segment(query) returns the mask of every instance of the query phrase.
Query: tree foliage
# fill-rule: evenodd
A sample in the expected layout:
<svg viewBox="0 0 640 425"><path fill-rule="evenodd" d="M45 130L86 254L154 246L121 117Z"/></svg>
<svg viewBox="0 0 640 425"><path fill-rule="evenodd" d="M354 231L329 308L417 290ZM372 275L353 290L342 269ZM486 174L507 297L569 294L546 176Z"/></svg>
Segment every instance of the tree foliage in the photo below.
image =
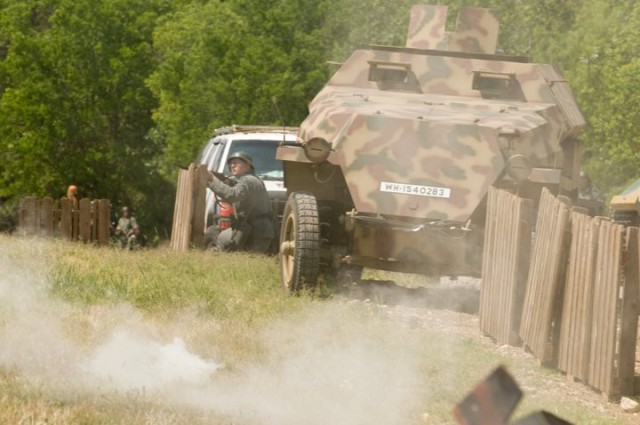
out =
<svg viewBox="0 0 640 425"><path fill-rule="evenodd" d="M191 4L166 18L155 32L156 47L161 57L161 62L149 79L149 85L160 100L160 104L154 115L157 125L155 137L165 142L165 164L190 162L216 127L232 124L276 124L297 125L306 115L306 104L327 79L323 64L326 55L321 30L323 22L323 1L274 1L240 0L221 3Z"/></svg>
<svg viewBox="0 0 640 425"><path fill-rule="evenodd" d="M585 132L585 158L589 168L602 186L614 193L640 176L640 50L640 5L635 2L600 2L595 3L593 8L585 8L580 16L580 21L573 35L575 51L579 53L570 75L589 124ZM590 27L591 31L581 29Z"/></svg>
<svg viewBox="0 0 640 425"><path fill-rule="evenodd" d="M116 207L126 203L138 210L143 222L168 228L172 213L176 163L190 163L215 128L231 124L276 124L297 125L307 115L307 105L332 72L356 48L371 44L404 45L410 7L416 0L178 0L0 0L0 201L8 201L28 194L61 196L69 183L78 184L82 196L110 198ZM529 56L533 61L557 63L567 76L589 124L583 133L586 167L603 190L615 190L640 174L639 133L638 49L640 38L640 6L629 0L451 0L432 3L449 5L451 21L460 6L493 7L501 16L500 48L510 54Z"/></svg>
<svg viewBox="0 0 640 425"><path fill-rule="evenodd" d="M77 184L83 197L106 197L116 204L147 201L152 194L151 188L163 183L156 178L154 163L161 149L146 136L152 124L151 112L158 103L145 85L145 78L153 68L152 32L157 18L166 8L163 1L135 0L40 0L7 2L0 10L6 55L0 64L3 90L0 100L0 152L2 164L0 196L33 194L43 196L63 196L69 183Z"/></svg>

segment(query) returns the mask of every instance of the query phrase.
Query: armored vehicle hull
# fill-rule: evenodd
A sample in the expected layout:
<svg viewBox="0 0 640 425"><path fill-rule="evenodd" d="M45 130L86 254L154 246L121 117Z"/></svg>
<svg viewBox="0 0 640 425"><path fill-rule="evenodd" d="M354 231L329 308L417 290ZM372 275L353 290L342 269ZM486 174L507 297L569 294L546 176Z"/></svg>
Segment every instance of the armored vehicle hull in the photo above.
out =
<svg viewBox="0 0 640 425"><path fill-rule="evenodd" d="M491 185L508 189L536 200L543 185L557 193L573 196L576 190L579 159L578 133L585 123L566 80L554 65L529 63L523 57L496 55L497 18L489 9L461 8L456 33L445 32L447 6L413 6L406 47L374 46L354 52L310 103L308 116L300 126L297 143L279 146L276 157L284 162L285 184L289 197L285 210L280 245L282 280L287 289L294 291L306 284L313 284L321 271L338 272L342 269L363 267L437 275L480 275L487 192Z"/></svg>

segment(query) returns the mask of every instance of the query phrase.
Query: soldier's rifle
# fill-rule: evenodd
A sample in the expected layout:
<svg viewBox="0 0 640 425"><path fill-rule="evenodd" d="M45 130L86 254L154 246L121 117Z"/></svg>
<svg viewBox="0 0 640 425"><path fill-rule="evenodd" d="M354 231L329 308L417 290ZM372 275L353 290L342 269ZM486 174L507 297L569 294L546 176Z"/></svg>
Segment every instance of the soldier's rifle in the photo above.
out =
<svg viewBox="0 0 640 425"><path fill-rule="evenodd" d="M214 171L207 171L224 183L230 186L234 186L238 183L237 182L233 177L228 176L223 173L218 172ZM189 168L190 167L180 164L174 164L181 169L184 170L188 170Z"/></svg>

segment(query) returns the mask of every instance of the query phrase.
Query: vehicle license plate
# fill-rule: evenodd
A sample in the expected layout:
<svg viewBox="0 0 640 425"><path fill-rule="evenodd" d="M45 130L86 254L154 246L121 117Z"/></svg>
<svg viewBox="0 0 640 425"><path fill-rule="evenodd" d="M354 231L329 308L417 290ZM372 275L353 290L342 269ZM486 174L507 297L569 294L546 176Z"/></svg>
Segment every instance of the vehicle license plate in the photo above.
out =
<svg viewBox="0 0 640 425"><path fill-rule="evenodd" d="M418 196L446 198L450 198L451 194L451 188L436 187L420 185L388 182L382 181L380 184L380 191L394 193Z"/></svg>

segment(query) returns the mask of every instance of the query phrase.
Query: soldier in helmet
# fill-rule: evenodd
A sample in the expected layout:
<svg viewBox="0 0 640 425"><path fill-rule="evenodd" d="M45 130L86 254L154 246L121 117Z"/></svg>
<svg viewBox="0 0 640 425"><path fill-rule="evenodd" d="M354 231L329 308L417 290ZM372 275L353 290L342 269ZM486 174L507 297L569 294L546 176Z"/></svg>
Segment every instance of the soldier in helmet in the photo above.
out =
<svg viewBox="0 0 640 425"><path fill-rule="evenodd" d="M593 185L589 176L586 172L580 170L579 177L578 197L576 205L584 207L588 209L591 215L601 215L604 207L604 197L601 191Z"/></svg>
<svg viewBox="0 0 640 425"><path fill-rule="evenodd" d="M137 222L136 218L130 215L130 209L125 205L122 209L122 215L119 219L115 231L115 236L121 248L127 248L127 242L133 231L134 226L137 226Z"/></svg>
<svg viewBox="0 0 640 425"><path fill-rule="evenodd" d="M263 181L255 174L252 159L246 152L240 151L229 155L227 163L235 182L222 181L212 173L209 174L208 185L211 190L223 200L234 205L235 219L231 227L220 232L216 239L216 248L222 251L247 250L267 254L275 237L275 232L269 199Z"/></svg>
<svg viewBox="0 0 640 425"><path fill-rule="evenodd" d="M604 201L601 191L593 185L589 176L586 172L580 170L579 179L579 189L578 196L580 199L598 201Z"/></svg>

